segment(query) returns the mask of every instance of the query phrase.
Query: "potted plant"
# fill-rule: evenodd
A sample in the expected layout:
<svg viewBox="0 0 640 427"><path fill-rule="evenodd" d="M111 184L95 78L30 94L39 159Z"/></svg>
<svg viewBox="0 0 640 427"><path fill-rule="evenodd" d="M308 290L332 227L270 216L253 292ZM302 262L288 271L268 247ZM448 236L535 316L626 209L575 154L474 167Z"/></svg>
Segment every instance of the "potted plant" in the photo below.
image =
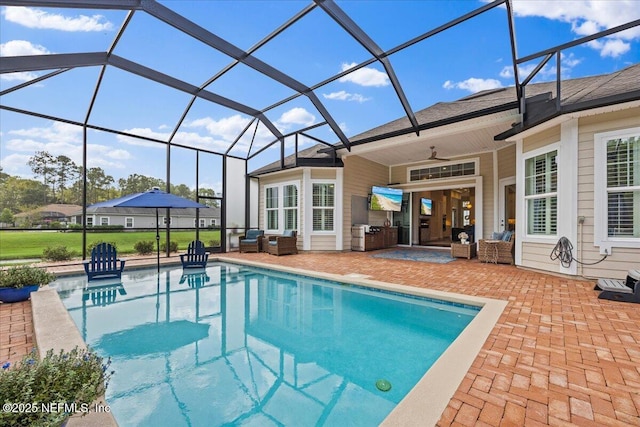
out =
<svg viewBox="0 0 640 427"><path fill-rule="evenodd" d="M458 238L459 238L462 244L467 244L467 240L469 237L467 233L463 231L458 234Z"/></svg>
<svg viewBox="0 0 640 427"><path fill-rule="evenodd" d="M35 350L14 365L6 361L0 369L0 402L4 403L0 415L0 425L25 426L57 426L64 425L69 417L75 414L86 414L93 410L92 404L103 396L113 371L109 371L111 360L105 360L92 351L76 347L72 351L55 353L50 349L44 358L38 359Z"/></svg>
<svg viewBox="0 0 640 427"><path fill-rule="evenodd" d="M42 268L25 265L20 266L15 266L5 270L0 270L0 301L5 302L15 302L27 300L31 292L36 291L39 287L49 283L55 279L55 275L51 274Z"/></svg>

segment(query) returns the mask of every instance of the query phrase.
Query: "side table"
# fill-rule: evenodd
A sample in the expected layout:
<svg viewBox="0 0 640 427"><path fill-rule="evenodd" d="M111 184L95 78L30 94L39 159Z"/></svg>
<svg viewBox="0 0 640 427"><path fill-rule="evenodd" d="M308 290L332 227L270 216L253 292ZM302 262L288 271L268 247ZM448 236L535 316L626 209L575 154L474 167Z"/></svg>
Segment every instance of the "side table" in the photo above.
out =
<svg viewBox="0 0 640 427"><path fill-rule="evenodd" d="M451 243L451 256L454 257L465 258L470 259L476 256L476 243L465 244L457 243Z"/></svg>

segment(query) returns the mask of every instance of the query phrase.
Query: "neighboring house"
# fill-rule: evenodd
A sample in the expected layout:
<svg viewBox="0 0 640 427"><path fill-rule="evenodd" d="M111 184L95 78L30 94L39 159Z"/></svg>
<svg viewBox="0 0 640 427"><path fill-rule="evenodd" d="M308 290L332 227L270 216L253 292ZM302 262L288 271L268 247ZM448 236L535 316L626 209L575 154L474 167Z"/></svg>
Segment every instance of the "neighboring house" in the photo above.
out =
<svg viewBox="0 0 640 427"><path fill-rule="evenodd" d="M50 204L38 208L31 211L19 213L14 216L16 223L19 224L27 222L34 223L42 223L59 222L64 223L68 222L70 217L77 211L83 207L73 204Z"/></svg>
<svg viewBox="0 0 640 427"><path fill-rule="evenodd" d="M326 145L317 145L278 162L253 171L250 175L258 184L258 225L268 234L280 233L285 229L296 229L299 235L298 244L301 250L351 250L351 226L355 224L383 225L387 220L399 230L399 243L406 245L430 245L450 241L462 227L472 228L476 240L491 238L493 231L508 229L516 231L515 264L544 271L593 277L626 277L627 270L640 268L640 63L610 74L562 81L559 102L556 82L527 84L524 114L519 113L515 87L483 91L454 102L438 103L417 113L419 136L406 117L353 137L350 152L338 144L336 158ZM368 208L368 197L375 185L403 190L402 210L398 212L373 211ZM566 267L550 257L561 237L566 237L572 246L571 255L584 264L573 261ZM432 202L431 215L422 215L419 206L422 198Z"/></svg>
<svg viewBox="0 0 640 427"><path fill-rule="evenodd" d="M126 229L131 228L156 228L156 209L150 208L137 208L105 207L97 208L89 206L87 209L87 226L112 226L117 225L122 226ZM166 215L166 209L158 209L158 222L161 227L165 225L168 220L172 228L196 228L196 209L190 208L188 209L171 209L169 219ZM199 209L198 224L199 228L220 227L220 207L207 208ZM82 207L75 211L72 220L73 223L82 224Z"/></svg>

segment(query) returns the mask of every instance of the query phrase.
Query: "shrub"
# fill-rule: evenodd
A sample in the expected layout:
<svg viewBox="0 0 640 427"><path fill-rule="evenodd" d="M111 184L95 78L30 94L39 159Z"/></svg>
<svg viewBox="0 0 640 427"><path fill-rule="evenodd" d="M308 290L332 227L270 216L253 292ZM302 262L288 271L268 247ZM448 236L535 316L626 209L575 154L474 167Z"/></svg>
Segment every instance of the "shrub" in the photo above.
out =
<svg viewBox="0 0 640 427"><path fill-rule="evenodd" d="M0 270L0 287L20 288L31 285L45 285L55 280L55 275L44 270L46 269L25 265L11 267L5 270Z"/></svg>
<svg viewBox="0 0 640 427"><path fill-rule="evenodd" d="M170 248L170 252L177 252L178 250L178 243L174 241L170 241L169 246ZM161 250L162 252L166 252L166 242L163 242L161 245Z"/></svg>
<svg viewBox="0 0 640 427"><path fill-rule="evenodd" d="M134 248L136 252L142 255L147 255L152 253L154 249L154 241L139 241L134 244Z"/></svg>
<svg viewBox="0 0 640 427"><path fill-rule="evenodd" d="M220 245L220 240L216 239L213 239L208 241L208 246L211 247L219 247Z"/></svg>
<svg viewBox="0 0 640 427"><path fill-rule="evenodd" d="M62 245L52 246L47 246L43 251L43 259L50 261L64 261L69 260L75 256L74 252L67 249L67 247Z"/></svg>
<svg viewBox="0 0 640 427"><path fill-rule="evenodd" d="M88 226L87 231L88 232L117 232L125 230L123 225L96 225L94 226L89 228Z"/></svg>
<svg viewBox="0 0 640 427"><path fill-rule="evenodd" d="M104 393L113 372L108 370L112 361L104 359L93 352L76 347L72 351L55 353L50 349L44 358L38 359L35 350L13 366L8 362L4 363L0 370L0 402L20 405L24 406L46 404L54 405L51 411L38 410L0 411L0 425L23 426L46 426L59 425L72 414L68 412L80 411L86 414L92 403Z"/></svg>

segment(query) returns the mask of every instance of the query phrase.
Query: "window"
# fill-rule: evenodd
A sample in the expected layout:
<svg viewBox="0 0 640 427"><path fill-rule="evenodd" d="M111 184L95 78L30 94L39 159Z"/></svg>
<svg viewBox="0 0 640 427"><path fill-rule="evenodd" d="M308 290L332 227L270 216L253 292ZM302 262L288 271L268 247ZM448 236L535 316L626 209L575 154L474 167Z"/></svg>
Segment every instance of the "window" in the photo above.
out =
<svg viewBox="0 0 640 427"><path fill-rule="evenodd" d="M88 227L92 227L93 225L93 217L90 216L86 218L86 224Z"/></svg>
<svg viewBox="0 0 640 427"><path fill-rule="evenodd" d="M411 169L409 171L409 181L415 181L455 177L475 175L476 166L476 162L464 162L466 163L450 164L425 168Z"/></svg>
<svg viewBox="0 0 640 427"><path fill-rule="evenodd" d="M126 217L125 220L125 228L133 228L134 226L134 218L132 217Z"/></svg>
<svg viewBox="0 0 640 427"><path fill-rule="evenodd" d="M549 236L557 234L557 161L558 151L554 150L549 152L531 157L525 160L525 195L527 214L527 234L532 235L540 235Z"/></svg>
<svg viewBox="0 0 640 427"><path fill-rule="evenodd" d="M206 226L206 219L201 218L199 219L195 219L194 217L194 227L198 226L198 228L205 228ZM198 225L199 223L199 227Z"/></svg>
<svg viewBox="0 0 640 427"><path fill-rule="evenodd" d="M266 230L279 233L285 230L298 230L299 202L299 187L298 183L290 183L292 182L265 187L265 226Z"/></svg>
<svg viewBox="0 0 640 427"><path fill-rule="evenodd" d="M163 224L166 225L168 223L170 226L172 223L172 217L166 218L168 217L163 217Z"/></svg>
<svg viewBox="0 0 640 427"><path fill-rule="evenodd" d="M312 186L312 193L313 225L313 231L334 231L335 184L329 183L314 183Z"/></svg>
<svg viewBox="0 0 640 427"><path fill-rule="evenodd" d="M285 185L283 188L283 199L284 221L284 229L289 230L297 230L298 226L297 222L298 214L298 193L296 185Z"/></svg>
<svg viewBox="0 0 640 427"><path fill-rule="evenodd" d="M216 219L210 219L210 225L213 227L217 226L217 222Z"/></svg>
<svg viewBox="0 0 640 427"><path fill-rule="evenodd" d="M625 136L620 138L606 138L600 141L606 151L606 167L607 233L607 237L620 238L640 238L640 209L636 208L640 205L640 131L638 134Z"/></svg>
<svg viewBox="0 0 640 427"><path fill-rule="evenodd" d="M100 220L100 225L103 226L108 226L109 224L109 217L101 217Z"/></svg>
<svg viewBox="0 0 640 427"><path fill-rule="evenodd" d="M266 198L265 202L266 212L266 230L278 230L278 187L269 187L265 189L266 193Z"/></svg>

